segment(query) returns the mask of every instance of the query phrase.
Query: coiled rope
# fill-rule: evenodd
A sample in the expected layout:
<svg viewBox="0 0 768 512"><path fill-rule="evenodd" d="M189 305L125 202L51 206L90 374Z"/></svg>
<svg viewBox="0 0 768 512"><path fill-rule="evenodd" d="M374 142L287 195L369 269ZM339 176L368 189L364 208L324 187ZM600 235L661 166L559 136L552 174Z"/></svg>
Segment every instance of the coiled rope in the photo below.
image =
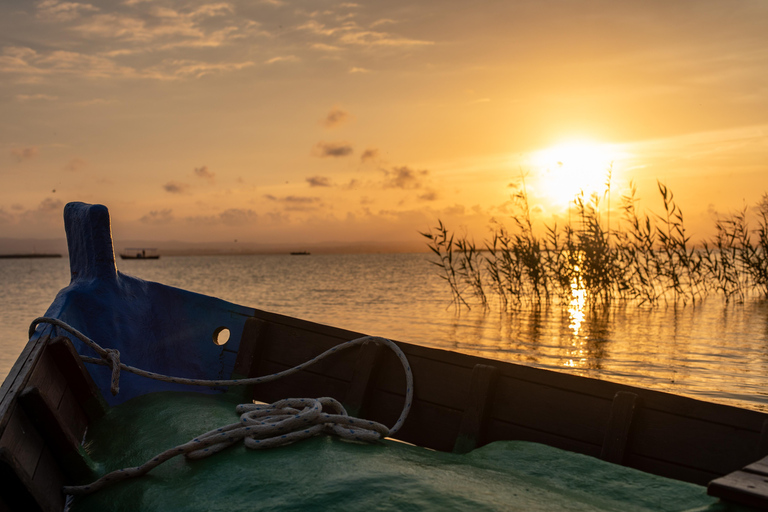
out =
<svg viewBox="0 0 768 512"><path fill-rule="evenodd" d="M112 370L111 393L118 394L120 372L125 371L160 381L200 386L227 386L248 385L270 382L295 373L333 354L355 346L371 342L389 347L398 357L405 371L406 379L405 405L393 427L389 428L377 422L350 417L342 405L333 398L325 397L315 399L299 398L284 399L270 404L240 404L236 408L240 421L207 432L185 443L165 451L139 466L114 471L87 485L63 487L64 494L89 494L113 483L145 474L165 461L182 454L189 459L200 459L214 454L242 440L247 448L260 449L281 446L324 433L336 435L344 439L361 442L372 442L394 434L401 428L411 408L413 393L413 376L405 354L394 342L386 338L367 336L344 342L297 366L268 376L231 380L203 380L168 376L143 370L121 363L119 351L102 347L72 326L56 318L39 317L31 323L29 331L30 339L39 323L51 324L73 335L95 351L101 357L80 356L84 362L109 366Z"/></svg>

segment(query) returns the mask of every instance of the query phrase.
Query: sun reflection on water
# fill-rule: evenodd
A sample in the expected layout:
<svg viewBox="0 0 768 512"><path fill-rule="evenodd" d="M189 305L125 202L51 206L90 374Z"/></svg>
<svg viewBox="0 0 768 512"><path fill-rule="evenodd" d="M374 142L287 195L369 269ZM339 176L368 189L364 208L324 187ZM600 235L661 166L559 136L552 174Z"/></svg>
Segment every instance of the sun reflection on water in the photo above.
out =
<svg viewBox="0 0 768 512"><path fill-rule="evenodd" d="M586 300L586 290L579 274L580 270L579 266L574 266L575 275L571 281L571 298L568 310L570 323L569 327L573 332L574 336L578 336L585 318Z"/></svg>
<svg viewBox="0 0 768 512"><path fill-rule="evenodd" d="M587 341L580 335L586 316L586 306L587 292L580 275L580 268L578 264L573 267L574 273L571 283L571 298L568 304L568 311L569 323L568 327L572 333L571 345L568 350L571 357L564 362L563 366L570 368L584 367L587 362L584 347Z"/></svg>

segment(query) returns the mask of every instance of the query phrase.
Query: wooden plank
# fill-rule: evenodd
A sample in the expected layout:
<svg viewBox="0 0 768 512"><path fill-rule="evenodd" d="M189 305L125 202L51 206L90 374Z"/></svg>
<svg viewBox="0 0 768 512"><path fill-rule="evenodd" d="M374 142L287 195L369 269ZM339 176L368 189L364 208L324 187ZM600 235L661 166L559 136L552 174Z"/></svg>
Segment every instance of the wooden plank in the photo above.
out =
<svg viewBox="0 0 768 512"><path fill-rule="evenodd" d="M87 479L93 476L93 464L81 448L80 439L75 436L58 411L42 393L40 389L30 386L25 389L19 396L19 404L34 425L59 464L73 480Z"/></svg>
<svg viewBox="0 0 768 512"><path fill-rule="evenodd" d="M759 474L743 471L738 471L712 481L707 488L707 493L712 496L735 503L764 510L768 510L768 477Z"/></svg>
<svg viewBox="0 0 768 512"><path fill-rule="evenodd" d="M247 377L256 376L254 372L256 366L261 357L267 335L268 325L264 320L256 318L248 318L245 322L235 364L231 378L238 379Z"/></svg>
<svg viewBox="0 0 768 512"><path fill-rule="evenodd" d="M494 441L502 441L511 440L532 442L544 444L557 448L596 457L600 455L600 445L593 444L569 437L502 421L493 418L489 418L486 428L486 433L485 440L489 442Z"/></svg>
<svg viewBox="0 0 768 512"><path fill-rule="evenodd" d="M269 338L263 349L262 358L271 361L290 367L295 366L310 360L346 340L317 334L306 331L294 329L279 325L269 325ZM352 348L339 352L311 366L314 372L327 374L348 382L352 380L354 370L355 354ZM264 371L260 369L259 374L264 375Z"/></svg>
<svg viewBox="0 0 768 512"><path fill-rule="evenodd" d="M73 483L72 479L66 482L56 461L50 451L44 449L34 475L32 484L36 490L36 494L37 500L43 510L59 512L64 510L65 500L65 496L62 492L62 486L66 483Z"/></svg>
<svg viewBox="0 0 768 512"><path fill-rule="evenodd" d="M401 440L423 447L448 452L453 448L461 420L461 411L414 399L409 415L403 426L394 437ZM402 395L389 393L372 388L366 412L365 419L377 421L391 428L400 415L404 404L404 399Z"/></svg>
<svg viewBox="0 0 768 512"><path fill-rule="evenodd" d="M384 348L380 345L373 343L366 343L358 349L358 352L353 377L342 403L350 416L360 417L365 409L366 401L371 387L376 375Z"/></svg>
<svg viewBox="0 0 768 512"><path fill-rule="evenodd" d="M468 394L473 373L473 368L458 367L444 362L418 356L410 355L407 360L414 376L414 398L459 411L463 411L466 407ZM385 349L380 360L378 372L376 378L376 386L381 390L404 395L405 391L405 372L399 359L390 349Z"/></svg>
<svg viewBox="0 0 768 512"><path fill-rule="evenodd" d="M746 471L752 472L758 474L768 476L768 457L759 460L748 465L743 468Z"/></svg>
<svg viewBox="0 0 768 512"><path fill-rule="evenodd" d="M633 432L626 449L625 456L635 455L681 465L719 475L723 475L739 469L753 461L759 442L759 433L752 431L746 431L729 425L715 424L694 418L647 409L643 400L643 407L635 411Z"/></svg>
<svg viewBox="0 0 768 512"><path fill-rule="evenodd" d="M258 376L258 366L263 357L264 348L268 340L269 325L263 320L255 318L248 318L245 322L233 370L230 379L240 379ZM230 386L227 392L242 401L246 402L254 399L254 385Z"/></svg>
<svg viewBox="0 0 768 512"><path fill-rule="evenodd" d="M329 396L341 400L344 396L350 383L325 375L305 370L274 382L255 385L254 392L257 399L269 403L286 398L316 398L324 396ZM262 361L259 368L270 374L285 370L288 367L269 361Z"/></svg>
<svg viewBox="0 0 768 512"><path fill-rule="evenodd" d="M5 448L13 453L20 469L31 478L36 468L39 458L44 446L43 440L28 417L21 408L15 407L11 413L10 418L5 429L0 437L0 448Z"/></svg>
<svg viewBox="0 0 768 512"><path fill-rule="evenodd" d="M25 387L48 339L47 335L41 335L40 337L34 338L28 342L0 388L0 432L2 432L6 424L10 419L10 412L15 405L15 398L17 393ZM50 332L50 326L44 326L44 332Z"/></svg>
<svg viewBox="0 0 768 512"><path fill-rule="evenodd" d="M37 363L32 371L31 375L26 387L31 385L37 387L55 407L57 407L67 386L67 382L59 370L51 353L46 345Z"/></svg>
<svg viewBox="0 0 768 512"><path fill-rule="evenodd" d="M765 419L763 422L760 434L760 439L757 456L760 458L768 456L768 419Z"/></svg>
<svg viewBox="0 0 768 512"><path fill-rule="evenodd" d="M83 408L74 395L70 387L67 387L58 406L57 413L62 420L63 426L72 434L75 439L82 440L89 424L88 417Z"/></svg>
<svg viewBox="0 0 768 512"><path fill-rule="evenodd" d="M477 364L473 369L467 405L463 413L457 436L453 449L453 453L467 453L483 443L482 439L487 421L498 372L494 366Z"/></svg>
<svg viewBox="0 0 768 512"><path fill-rule="evenodd" d="M25 474L23 470L19 470L20 465L12 450L7 447L0 447L0 495L10 511L24 511L37 512L43 510L38 503L30 490L35 489L32 480L32 475Z"/></svg>
<svg viewBox="0 0 768 512"><path fill-rule="evenodd" d="M638 397L636 394L624 391L618 391L614 398L601 452L600 458L606 461L618 464L622 464L624 459L624 455L631 428Z"/></svg>
<svg viewBox="0 0 768 512"><path fill-rule="evenodd" d="M601 446L604 438L605 418L609 418L611 402L603 399L592 396L530 382L507 378L503 376L499 377L491 412L491 417L498 420L559 437L570 438L591 445Z"/></svg>
<svg viewBox="0 0 768 512"><path fill-rule="evenodd" d="M57 337L50 342L47 350L56 362L59 370L64 377L69 387L86 414L89 420L93 421L103 415L107 409L107 404L94 382L80 357L69 339L65 337Z"/></svg>

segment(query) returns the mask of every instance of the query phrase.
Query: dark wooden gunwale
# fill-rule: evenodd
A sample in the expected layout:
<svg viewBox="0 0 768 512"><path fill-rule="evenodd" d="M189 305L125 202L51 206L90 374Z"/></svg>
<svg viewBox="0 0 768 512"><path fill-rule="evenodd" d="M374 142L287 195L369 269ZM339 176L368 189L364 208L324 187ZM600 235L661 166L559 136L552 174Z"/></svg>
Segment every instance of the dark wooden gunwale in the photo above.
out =
<svg viewBox="0 0 768 512"><path fill-rule="evenodd" d="M462 451L461 445L480 446L496 440L527 440L601 458L643 471L702 485L768 455L768 414L615 383L398 342L410 360L414 375L415 396L411 415L397 437L414 444L443 451ZM404 396L403 371L395 357L385 349L375 363L377 368L364 393L349 390L356 374L357 355L353 351L325 361L287 381L257 386L254 397L266 401L289 396L366 396L363 404L353 404L365 417L391 425L398 416ZM247 327L240 348L259 352L245 375L262 375L297 365L342 341L359 337L358 333L257 310L251 323L260 323L258 336L249 338ZM485 397L471 396L474 370L478 365L495 367L493 385L486 385ZM462 425L474 424L474 432L461 432ZM480 409L483 417L469 418ZM257 350L243 348L256 344Z"/></svg>

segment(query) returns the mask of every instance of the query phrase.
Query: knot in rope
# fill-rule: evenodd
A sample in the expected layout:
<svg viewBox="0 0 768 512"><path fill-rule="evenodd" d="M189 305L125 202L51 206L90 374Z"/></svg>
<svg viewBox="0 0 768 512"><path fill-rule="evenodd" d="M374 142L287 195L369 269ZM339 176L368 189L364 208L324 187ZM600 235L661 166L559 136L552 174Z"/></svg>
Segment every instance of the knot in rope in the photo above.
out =
<svg viewBox="0 0 768 512"><path fill-rule="evenodd" d="M110 390L113 397L119 393L120 363L120 352L115 349L106 349L105 353L102 357L112 369L112 373Z"/></svg>

